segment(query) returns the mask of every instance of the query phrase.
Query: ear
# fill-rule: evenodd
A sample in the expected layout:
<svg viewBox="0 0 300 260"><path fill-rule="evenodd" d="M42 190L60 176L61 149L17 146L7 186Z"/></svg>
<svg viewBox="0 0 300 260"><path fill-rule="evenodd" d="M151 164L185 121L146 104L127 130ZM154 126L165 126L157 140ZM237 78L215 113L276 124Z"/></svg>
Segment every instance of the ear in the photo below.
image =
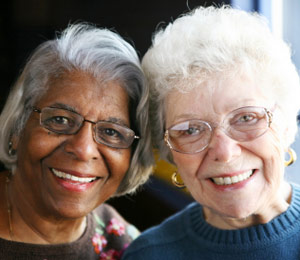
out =
<svg viewBox="0 0 300 260"><path fill-rule="evenodd" d="M11 148L14 150L17 150L19 140L19 136L15 134L13 134L10 140L10 141L12 144Z"/></svg>

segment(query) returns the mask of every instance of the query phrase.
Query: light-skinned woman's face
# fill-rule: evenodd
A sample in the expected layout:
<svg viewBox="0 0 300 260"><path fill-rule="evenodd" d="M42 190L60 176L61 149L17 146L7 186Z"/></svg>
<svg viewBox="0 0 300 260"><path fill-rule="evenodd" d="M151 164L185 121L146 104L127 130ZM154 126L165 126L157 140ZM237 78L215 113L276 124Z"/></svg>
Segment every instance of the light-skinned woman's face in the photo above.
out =
<svg viewBox="0 0 300 260"><path fill-rule="evenodd" d="M266 219L276 211L280 212L286 207L285 200L281 187L283 182L283 151L282 142L283 132L282 128L276 126L280 112L273 110L274 121L263 135L251 141L237 141L227 135L221 127L214 128L211 140L208 145L203 151L193 154L184 154L171 150L178 171L191 194L198 202L204 206L207 218L211 218L208 222L214 224L215 216L240 218L244 218L252 214L256 214ZM220 124L228 113L236 109L247 106L255 106L267 108L272 111L274 104L266 95L260 91L260 86L246 78L232 80L228 79L220 81L216 79L210 81L209 85L205 83L186 93L175 91L171 92L166 99L166 128L183 121L194 119L200 119L215 124ZM231 178L230 183L224 178Z"/></svg>
<svg viewBox="0 0 300 260"><path fill-rule="evenodd" d="M32 205L33 209L48 217L53 215L71 218L83 216L114 194L129 167L131 155L130 148L126 149L111 148L103 144L96 143L93 137L93 124L85 121L77 134L67 135L54 133L42 127L39 122L39 113L33 112L19 138L17 146L18 160L17 169L14 176L14 181L18 184L19 193L24 195L21 199ZM86 119L95 122L102 120L118 123L130 128L128 106L128 97L124 89L117 82L111 82L104 85L87 74L79 72L71 72L51 82L46 94L34 105L41 109L47 107L67 108L81 115Z"/></svg>

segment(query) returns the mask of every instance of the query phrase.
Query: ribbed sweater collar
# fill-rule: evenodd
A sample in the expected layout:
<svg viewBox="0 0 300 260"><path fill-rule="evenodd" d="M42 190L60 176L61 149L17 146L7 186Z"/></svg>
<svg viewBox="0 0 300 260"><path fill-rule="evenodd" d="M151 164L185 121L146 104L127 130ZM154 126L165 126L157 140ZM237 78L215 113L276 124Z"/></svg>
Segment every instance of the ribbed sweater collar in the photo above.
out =
<svg viewBox="0 0 300 260"><path fill-rule="evenodd" d="M207 223L203 218L202 207L198 204L195 206L191 207L190 214L186 216L185 221L186 221L185 226L189 226L188 232L192 235L194 239L201 240L201 243L208 244L218 244L219 248L222 244L227 248L233 246L249 246L253 247L256 243L259 246L265 246L269 243L274 243L274 239L279 241L287 235L291 236L294 232L299 232L300 226L300 189L296 185L292 185L293 190L291 203L288 209L283 213L268 223L267 224L259 225L237 230L222 230L214 227Z"/></svg>

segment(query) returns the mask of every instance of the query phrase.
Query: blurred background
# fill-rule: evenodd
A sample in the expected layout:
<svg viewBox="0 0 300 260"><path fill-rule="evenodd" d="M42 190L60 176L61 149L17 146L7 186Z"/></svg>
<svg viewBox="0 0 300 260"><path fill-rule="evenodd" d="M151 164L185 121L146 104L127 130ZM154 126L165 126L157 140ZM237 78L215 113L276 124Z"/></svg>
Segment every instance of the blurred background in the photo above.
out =
<svg viewBox="0 0 300 260"><path fill-rule="evenodd" d="M54 38L57 32L62 31L70 23L83 21L95 24L100 27L105 27L114 30L135 46L141 59L151 43L151 37L154 30L170 22L182 14L198 6L205 6L225 4L248 11L256 11L266 16L272 30L290 44L293 52L293 59L298 69L300 69L300 16L300 0L229 0L225 1L177 0L153 0L149 1L133 0L28 0L7 0L1 2L0 17L0 74L1 78L0 97L0 111L6 99L9 89L20 72L30 54L38 45L46 40ZM155 171L148 183L135 195L112 199L108 203L112 204L127 220L142 230L159 223L165 218L186 206L192 200L187 191L176 189L171 183L171 176L175 168L163 161L157 160ZM286 169L286 177L289 181L300 183L300 159L294 164ZM300 154L300 138L298 137L293 147L298 154Z"/></svg>

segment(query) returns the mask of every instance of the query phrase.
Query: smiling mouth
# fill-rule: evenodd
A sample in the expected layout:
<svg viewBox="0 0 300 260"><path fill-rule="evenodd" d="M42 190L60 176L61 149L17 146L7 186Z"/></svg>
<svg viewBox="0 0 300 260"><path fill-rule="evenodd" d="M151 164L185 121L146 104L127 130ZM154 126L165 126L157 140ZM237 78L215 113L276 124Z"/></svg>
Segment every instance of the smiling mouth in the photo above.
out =
<svg viewBox="0 0 300 260"><path fill-rule="evenodd" d="M215 184L220 185L229 185L238 183L243 181L249 178L253 175L254 171L255 170L250 170L242 174L233 176L231 177L221 177L211 178L211 179Z"/></svg>
<svg viewBox="0 0 300 260"><path fill-rule="evenodd" d="M59 178L76 182L84 184L85 183L89 183L94 181L98 179L98 177L80 177L67 173L57 170L53 168L51 168L51 170L55 176L57 176Z"/></svg>

